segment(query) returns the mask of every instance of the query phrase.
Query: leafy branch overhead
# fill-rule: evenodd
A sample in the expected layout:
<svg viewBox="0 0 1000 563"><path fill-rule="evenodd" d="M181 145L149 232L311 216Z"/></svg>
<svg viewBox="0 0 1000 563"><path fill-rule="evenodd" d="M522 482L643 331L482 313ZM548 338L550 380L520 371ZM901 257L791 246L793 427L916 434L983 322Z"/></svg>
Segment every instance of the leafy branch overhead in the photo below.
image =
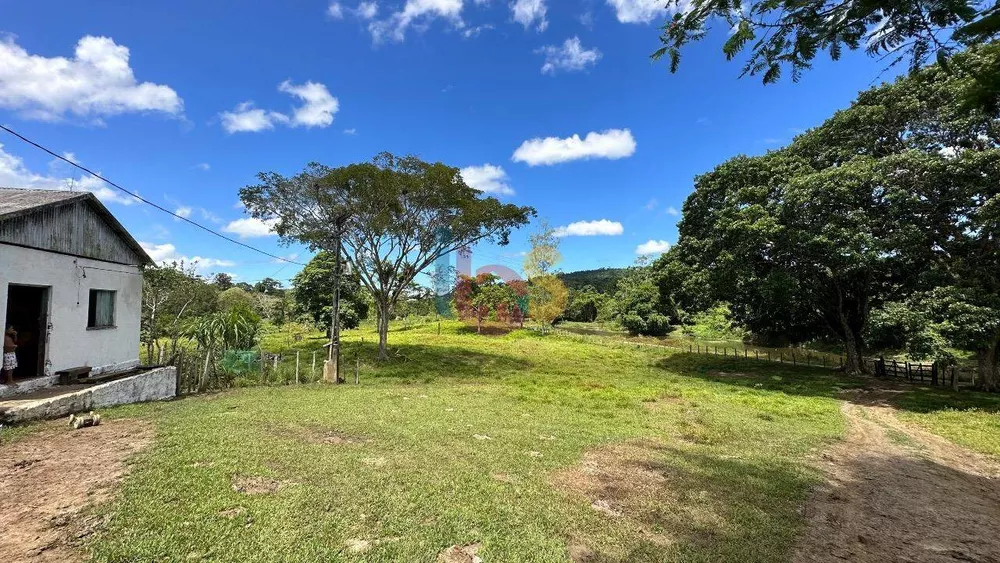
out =
<svg viewBox="0 0 1000 563"><path fill-rule="evenodd" d="M932 59L945 66L953 54L968 46L986 43L1000 35L1000 2L969 0L931 0L920 2L904 0L756 0L746 3L736 0L669 0L667 8L676 14L662 26L660 40L663 46L652 54L653 60L668 58L672 73L678 69L683 48L690 43L705 39L713 22L726 23L731 33L722 50L729 61L748 49L749 54L741 75L760 76L765 84L777 82L785 68L790 70L792 79L797 81L819 53L825 51L834 60L839 60L845 50L864 49L867 55L888 59L890 66L906 61L912 73ZM998 73L993 69L988 80L995 82Z"/></svg>

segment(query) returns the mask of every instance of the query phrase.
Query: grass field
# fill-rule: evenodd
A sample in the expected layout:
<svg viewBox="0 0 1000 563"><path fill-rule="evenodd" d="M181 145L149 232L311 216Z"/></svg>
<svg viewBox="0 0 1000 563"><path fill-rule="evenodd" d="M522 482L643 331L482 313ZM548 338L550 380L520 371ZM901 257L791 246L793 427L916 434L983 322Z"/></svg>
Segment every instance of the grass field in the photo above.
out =
<svg viewBox="0 0 1000 563"><path fill-rule="evenodd" d="M109 525L87 546L95 559L124 561L199 559L235 561L321 560L370 561L433 561L447 546L479 543L484 561L786 561L801 524L800 507L820 476L809 461L845 432L837 392L865 384L825 370L700 356L601 338L519 331L499 336L478 336L461 324L398 326L390 333L391 362L374 364L374 333L347 332L346 358L364 358L360 384L259 387L113 410L112 417L141 417L155 422L156 444L138 456L115 501L105 507ZM941 409L957 396L949 392L913 390L899 400L912 421L985 452L1000 453L995 399L962 393L963 411ZM307 337L294 345L310 355L323 341ZM267 345L285 346L277 335Z"/></svg>

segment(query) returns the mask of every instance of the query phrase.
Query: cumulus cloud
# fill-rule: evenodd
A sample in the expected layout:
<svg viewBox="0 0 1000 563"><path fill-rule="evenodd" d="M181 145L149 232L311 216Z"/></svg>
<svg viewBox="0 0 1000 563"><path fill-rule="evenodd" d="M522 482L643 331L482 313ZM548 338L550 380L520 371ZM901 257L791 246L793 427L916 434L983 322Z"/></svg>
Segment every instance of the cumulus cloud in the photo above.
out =
<svg viewBox="0 0 1000 563"><path fill-rule="evenodd" d="M681 214L680 213L675 207L671 206L666 209L665 213L671 216L678 216Z"/></svg>
<svg viewBox="0 0 1000 563"><path fill-rule="evenodd" d="M256 132L274 129L278 125L293 127L326 127L333 123L335 114L339 109L339 102L323 84L309 81L298 86L287 80L278 85L278 90L291 95L301 100L302 104L292 109L291 115L255 107L252 101L242 102L233 110L220 113L220 119L223 127L228 133L247 132Z"/></svg>
<svg viewBox="0 0 1000 563"><path fill-rule="evenodd" d="M355 14L361 19L370 20L374 19L378 13L378 6L377 2L372 1L368 2L360 2L355 10Z"/></svg>
<svg viewBox="0 0 1000 563"><path fill-rule="evenodd" d="M220 113L220 117L223 128L229 133L246 132L256 132L273 129L276 124L287 124L289 121L288 117L281 113L255 108L252 101L239 103L234 110Z"/></svg>
<svg viewBox="0 0 1000 563"><path fill-rule="evenodd" d="M461 15L464 0L407 0L402 9L381 20L374 20L369 24L368 29L376 43L380 43L390 39L401 42L405 39L406 32L413 24L429 25L434 19L441 18L450 21L454 27L460 28L464 27Z"/></svg>
<svg viewBox="0 0 1000 563"><path fill-rule="evenodd" d="M669 14L677 12L685 13L691 9L691 0L684 0L679 4L679 8L671 6L668 11L665 0L607 0L607 4L614 9L618 21L622 23L648 23L655 20L662 20Z"/></svg>
<svg viewBox="0 0 1000 563"><path fill-rule="evenodd" d="M636 254L645 256L650 255L661 254L669 250L670 244L664 240L655 240L651 239L646 242L639 245L635 250Z"/></svg>
<svg viewBox="0 0 1000 563"><path fill-rule="evenodd" d="M273 229L278 220L265 220L250 217L234 220L221 229L225 232L236 234L241 238L254 238L271 236L275 235Z"/></svg>
<svg viewBox="0 0 1000 563"><path fill-rule="evenodd" d="M208 258L197 256L189 257L178 252L175 246L169 243L157 244L143 242L139 242L140 245L153 261L159 264L166 265L174 262L183 263L187 265L192 265L199 270L206 270L219 267L230 267L236 265L231 261L223 259Z"/></svg>
<svg viewBox="0 0 1000 563"><path fill-rule="evenodd" d="M619 222L603 219L592 221L578 221L554 229L554 235L558 237L575 236L615 236L623 234L623 225Z"/></svg>
<svg viewBox="0 0 1000 563"><path fill-rule="evenodd" d="M584 69L588 66L592 66L603 56L598 49L584 49L578 36L567 39L561 46L550 45L542 47L535 52L545 54L545 61L541 69L542 74L554 74L558 71L579 71Z"/></svg>
<svg viewBox="0 0 1000 563"><path fill-rule="evenodd" d="M70 169L69 165L61 162L51 166L48 174L40 174L29 169L21 158L6 152L0 143L0 186L17 188L77 191L89 191L95 194L102 202L129 205L138 201L133 198L108 186L102 181L89 175L81 175L78 179L60 173L60 169Z"/></svg>
<svg viewBox="0 0 1000 563"><path fill-rule="evenodd" d="M339 2L331 2L328 6L327 10L327 14L330 18L337 19L342 19L344 15L344 11L343 8Z"/></svg>
<svg viewBox="0 0 1000 563"><path fill-rule="evenodd" d="M211 168L209 164L207 163L202 162L195 165L195 168L202 171L209 171Z"/></svg>
<svg viewBox="0 0 1000 563"><path fill-rule="evenodd" d="M574 160L599 158L610 159L618 159L631 156L635 152L636 143L629 129L611 129L601 132L590 132L582 139L576 134L567 138L548 137L544 138L536 138L525 141L517 148L512 157L514 162L525 162L531 166L555 164Z"/></svg>
<svg viewBox="0 0 1000 563"><path fill-rule="evenodd" d="M130 65L130 50L107 37L84 36L77 44L72 58L32 55L16 44L13 37L0 38L0 107L16 111L25 118L53 121L72 115L99 122L102 117L135 112L156 112L179 117L183 112L183 101L171 87L150 82L138 82Z"/></svg>
<svg viewBox="0 0 1000 563"><path fill-rule="evenodd" d="M174 213L178 216L182 218L190 218L193 211L191 207L181 206L176 209Z"/></svg>
<svg viewBox="0 0 1000 563"><path fill-rule="evenodd" d="M540 32L544 31L548 26L548 22L546 18L547 8L544 0L516 0L510 4L510 8L514 21L523 25L526 30L534 26Z"/></svg>
<svg viewBox="0 0 1000 563"><path fill-rule="evenodd" d="M487 163L481 166L471 166L460 169L461 174L465 182L470 186L483 192L504 195L512 195L515 193L508 183L509 179L505 171L499 166L492 165Z"/></svg>

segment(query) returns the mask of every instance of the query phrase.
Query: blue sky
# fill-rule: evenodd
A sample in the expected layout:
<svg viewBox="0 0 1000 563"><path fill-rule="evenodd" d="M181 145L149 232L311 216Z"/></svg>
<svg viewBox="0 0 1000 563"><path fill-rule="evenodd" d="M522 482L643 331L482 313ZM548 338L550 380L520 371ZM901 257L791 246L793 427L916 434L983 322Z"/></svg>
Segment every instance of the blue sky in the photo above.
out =
<svg viewBox="0 0 1000 563"><path fill-rule="evenodd" d="M334 166L368 159L381 150L412 154L467 169L466 179L510 202L533 206L553 227L563 227L563 271L625 265L676 240L677 212L692 189L694 176L739 153L756 154L777 147L851 102L857 92L885 78L880 64L854 52L835 64L822 57L800 82L763 86L756 78L738 79L740 63L726 63L720 48L728 32L722 24L704 41L687 49L678 74L649 61L665 11L649 0L514 0L405 0L371 3L290 0L286 2L0 2L0 121L158 203L268 251L306 261L302 247L283 247L258 224L243 222L236 192L262 170L295 173L312 160ZM117 217L157 258L200 257L202 273L225 271L249 282L269 275L286 281L298 270L213 237L142 204L125 202L99 183L4 134L0 136L0 186L64 187L67 180L98 193ZM517 232L508 248L476 248L472 263L518 266L531 228Z"/></svg>

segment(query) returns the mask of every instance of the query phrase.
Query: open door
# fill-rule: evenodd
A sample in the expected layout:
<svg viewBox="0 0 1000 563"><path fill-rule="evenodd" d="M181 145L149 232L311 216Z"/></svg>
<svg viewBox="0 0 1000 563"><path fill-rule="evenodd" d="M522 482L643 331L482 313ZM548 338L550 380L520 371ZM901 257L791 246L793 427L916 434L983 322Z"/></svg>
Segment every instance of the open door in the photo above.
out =
<svg viewBox="0 0 1000 563"><path fill-rule="evenodd" d="M49 293L49 287L28 286L9 284L6 317L6 326L13 326L18 332L18 347L16 351L18 366L14 373L15 380L25 379L44 375L46 360L47 324Z"/></svg>

